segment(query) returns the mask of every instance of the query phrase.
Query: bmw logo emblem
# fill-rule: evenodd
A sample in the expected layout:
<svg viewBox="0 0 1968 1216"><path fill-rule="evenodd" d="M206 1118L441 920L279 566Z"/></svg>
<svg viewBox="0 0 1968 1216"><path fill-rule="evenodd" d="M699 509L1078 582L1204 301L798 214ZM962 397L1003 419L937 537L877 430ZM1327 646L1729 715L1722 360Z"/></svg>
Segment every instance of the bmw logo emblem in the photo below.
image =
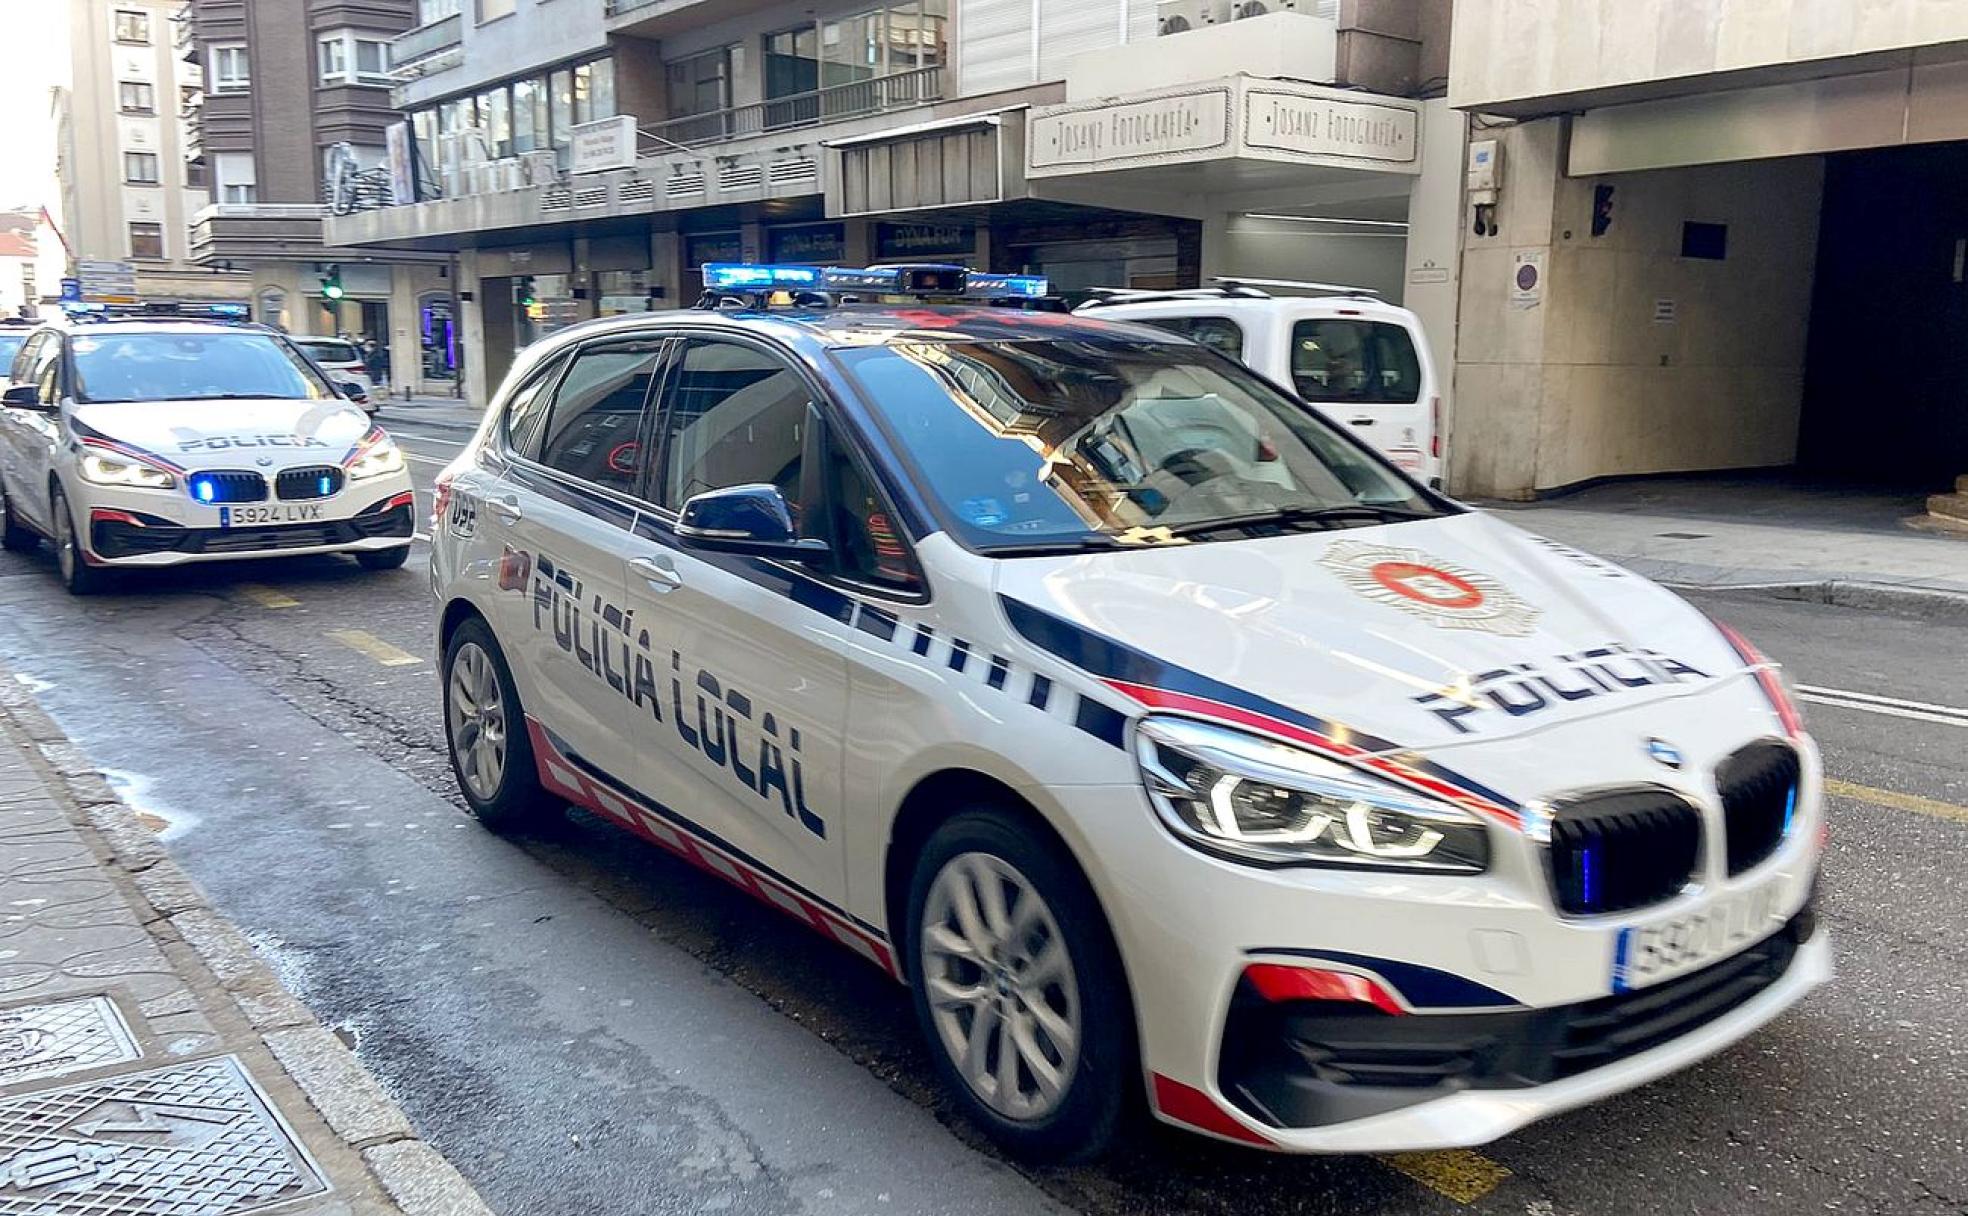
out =
<svg viewBox="0 0 1968 1216"><path fill-rule="evenodd" d="M269 456L260 456L255 462L261 467L271 467L274 462L273 458Z"/></svg>
<svg viewBox="0 0 1968 1216"><path fill-rule="evenodd" d="M1645 742L1645 749L1648 756L1658 763L1670 769L1677 770L1681 769L1684 763L1684 758L1681 752L1672 745L1657 737L1650 737Z"/></svg>

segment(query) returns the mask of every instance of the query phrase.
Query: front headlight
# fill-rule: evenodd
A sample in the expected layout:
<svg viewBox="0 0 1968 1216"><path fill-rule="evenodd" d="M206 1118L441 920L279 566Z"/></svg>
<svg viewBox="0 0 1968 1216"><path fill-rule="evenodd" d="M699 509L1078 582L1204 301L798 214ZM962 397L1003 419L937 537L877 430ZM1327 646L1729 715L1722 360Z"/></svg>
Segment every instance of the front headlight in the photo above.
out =
<svg viewBox="0 0 1968 1216"><path fill-rule="evenodd" d="M391 439L385 438L364 451L346 467L350 482L402 470L405 466L404 456Z"/></svg>
<svg viewBox="0 0 1968 1216"><path fill-rule="evenodd" d="M80 463L80 473L84 480L100 485L160 489L172 489L176 483L175 477L171 474L147 464L133 460L109 458L91 451L83 454Z"/></svg>
<svg viewBox="0 0 1968 1216"><path fill-rule="evenodd" d="M1487 830L1476 816L1292 746L1253 735L1178 718L1150 717L1136 727L1136 754L1149 795L1163 821L1186 843L1228 858L1265 864L1476 873L1488 868Z"/></svg>

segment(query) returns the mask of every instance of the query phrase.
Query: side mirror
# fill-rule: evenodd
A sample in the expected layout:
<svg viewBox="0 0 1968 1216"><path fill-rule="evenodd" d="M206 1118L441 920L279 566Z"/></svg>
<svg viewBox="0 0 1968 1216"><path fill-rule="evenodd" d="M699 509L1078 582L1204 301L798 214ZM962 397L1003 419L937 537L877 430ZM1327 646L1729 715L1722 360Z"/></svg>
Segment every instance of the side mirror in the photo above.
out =
<svg viewBox="0 0 1968 1216"><path fill-rule="evenodd" d="M689 547L711 551L805 561L828 554L830 548L824 540L799 538L788 503L776 487L769 484L749 484L708 491L685 501L675 530L677 537Z"/></svg>
<svg viewBox="0 0 1968 1216"><path fill-rule="evenodd" d="M339 395L351 401L360 402L366 400L366 393L360 385L352 381L333 381L334 386Z"/></svg>
<svg viewBox="0 0 1968 1216"><path fill-rule="evenodd" d="M10 384L0 394L0 405L11 407L30 409L42 408L37 387L31 384Z"/></svg>

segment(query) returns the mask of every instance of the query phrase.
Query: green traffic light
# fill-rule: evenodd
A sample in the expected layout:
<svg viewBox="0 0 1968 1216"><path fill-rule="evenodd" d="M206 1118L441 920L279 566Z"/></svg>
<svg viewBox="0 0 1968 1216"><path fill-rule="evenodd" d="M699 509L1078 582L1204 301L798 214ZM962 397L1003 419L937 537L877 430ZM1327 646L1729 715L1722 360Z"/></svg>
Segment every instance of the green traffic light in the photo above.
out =
<svg viewBox="0 0 1968 1216"><path fill-rule="evenodd" d="M338 284L332 284L324 285L323 293L325 298L333 300L338 300L343 298L344 294L344 289Z"/></svg>

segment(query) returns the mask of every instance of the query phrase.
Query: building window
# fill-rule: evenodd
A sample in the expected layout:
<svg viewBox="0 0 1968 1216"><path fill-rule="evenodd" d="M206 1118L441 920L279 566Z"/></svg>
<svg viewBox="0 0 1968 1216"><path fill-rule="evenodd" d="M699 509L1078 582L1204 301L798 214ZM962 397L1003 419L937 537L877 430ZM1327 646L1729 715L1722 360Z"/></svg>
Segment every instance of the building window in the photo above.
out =
<svg viewBox="0 0 1968 1216"><path fill-rule="evenodd" d="M418 11L418 25L423 26L459 14L461 10L461 0L419 0Z"/></svg>
<svg viewBox="0 0 1968 1216"><path fill-rule="evenodd" d="M897 3L766 35L764 69L767 100L789 98L821 89L833 89L876 78L942 66L947 59L946 34L949 17L949 0L906 0ZM850 89L826 104L802 103L768 112L768 123L810 120L819 116L878 108L891 101L929 100L935 94L922 86L922 93L903 96L891 88L879 93Z"/></svg>
<svg viewBox="0 0 1968 1216"><path fill-rule="evenodd" d="M132 222L128 226L130 249L130 257L140 259L161 259L165 257L162 224L154 222Z"/></svg>
<svg viewBox="0 0 1968 1216"><path fill-rule="evenodd" d="M516 11L516 0L477 0L477 22L482 24L511 15Z"/></svg>
<svg viewBox="0 0 1968 1216"><path fill-rule="evenodd" d="M149 45L151 41L150 14L141 11L117 10L114 15L114 37L117 42L140 45Z"/></svg>
<svg viewBox="0 0 1968 1216"><path fill-rule="evenodd" d="M345 30L326 34L317 39L318 79L323 85L353 83L371 85L386 85L390 83L387 42L382 38Z"/></svg>
<svg viewBox="0 0 1968 1216"><path fill-rule="evenodd" d="M247 47L243 44L222 44L211 47L209 91L216 93L244 91L250 87L250 74Z"/></svg>
<svg viewBox="0 0 1968 1216"><path fill-rule="evenodd" d="M209 183L206 163L202 160L192 160L185 163L184 185L188 188L202 191L208 189Z"/></svg>
<svg viewBox="0 0 1968 1216"><path fill-rule="evenodd" d="M217 201L224 204L250 205L257 202L256 168L252 153L229 152L215 154L213 167L217 183Z"/></svg>
<svg viewBox="0 0 1968 1216"><path fill-rule="evenodd" d="M155 113L155 90L151 84L140 82L120 82L118 86L119 108L125 114L149 115Z"/></svg>
<svg viewBox="0 0 1968 1216"><path fill-rule="evenodd" d="M147 152L124 152L123 157L125 180L129 184L148 185L155 185L159 183L159 159L156 154Z"/></svg>

